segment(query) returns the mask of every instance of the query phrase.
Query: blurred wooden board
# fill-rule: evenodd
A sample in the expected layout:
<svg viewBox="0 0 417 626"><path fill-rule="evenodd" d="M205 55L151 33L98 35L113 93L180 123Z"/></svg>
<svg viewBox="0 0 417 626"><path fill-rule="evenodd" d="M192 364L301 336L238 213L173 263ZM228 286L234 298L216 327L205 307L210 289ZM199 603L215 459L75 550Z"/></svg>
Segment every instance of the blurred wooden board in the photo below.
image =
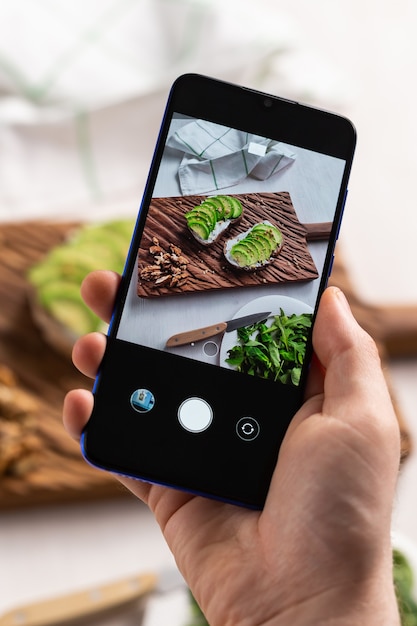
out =
<svg viewBox="0 0 417 626"><path fill-rule="evenodd" d="M62 405L65 393L75 387L91 388L91 381L76 371L69 357L58 353L44 341L32 318L28 302L28 287L26 276L27 269L37 262L54 246L62 242L77 225L73 224L32 222L34 223L1 224L0 229L0 364L6 364L14 373L20 387L33 397L39 407L38 433L44 442L44 450L36 466L22 476L0 476L0 508L78 499L112 496L126 492L113 477L91 467L83 460L77 443L72 441L62 427Z"/></svg>
<svg viewBox="0 0 417 626"><path fill-rule="evenodd" d="M76 387L91 388L91 381L76 371L69 357L53 349L42 337L32 318L28 302L28 286L26 275L28 268L38 261L53 247L62 242L77 225L69 223L28 222L0 224L0 361L15 373L19 386L37 402L38 410L36 430L45 445L36 465L30 472L17 476L5 475L0 478L0 508L15 507L46 503L119 496L128 493L113 477L88 466L81 456L78 444L70 440L61 423L62 402L66 391ZM376 338L382 355L410 353L410 345L417 352L417 307L387 308L369 307L358 299L342 262L336 258L331 282L344 290L360 323ZM411 443L406 423L397 405L397 413L402 433L402 446L403 458L409 453Z"/></svg>

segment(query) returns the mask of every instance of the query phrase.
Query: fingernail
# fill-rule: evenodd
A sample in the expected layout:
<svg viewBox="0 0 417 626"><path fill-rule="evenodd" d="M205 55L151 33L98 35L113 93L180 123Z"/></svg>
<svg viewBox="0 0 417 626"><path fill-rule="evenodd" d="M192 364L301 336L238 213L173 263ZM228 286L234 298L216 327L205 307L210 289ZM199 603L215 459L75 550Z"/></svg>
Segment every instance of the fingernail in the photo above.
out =
<svg viewBox="0 0 417 626"><path fill-rule="evenodd" d="M341 289L337 288L335 290L335 294L339 301L346 311L352 314L351 308L349 303L344 293Z"/></svg>

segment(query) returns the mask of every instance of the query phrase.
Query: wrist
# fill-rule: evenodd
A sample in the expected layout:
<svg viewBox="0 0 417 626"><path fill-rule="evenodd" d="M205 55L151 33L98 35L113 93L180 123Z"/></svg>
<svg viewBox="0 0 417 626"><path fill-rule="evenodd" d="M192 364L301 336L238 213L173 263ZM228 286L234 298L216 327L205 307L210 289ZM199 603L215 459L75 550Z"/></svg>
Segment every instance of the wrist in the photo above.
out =
<svg viewBox="0 0 417 626"><path fill-rule="evenodd" d="M263 602L258 602L254 597L250 608L246 605L247 612L243 614L237 604L222 614L222 619L218 621L216 617L208 623L218 626L290 626L401 626L401 622L394 587L392 579L385 583L380 580L376 579L368 584L362 582L355 584L347 584L342 587L329 589L315 596L310 595L307 589L304 597L298 592L298 598L291 601L284 608L280 600L275 613L273 607L263 597Z"/></svg>
<svg viewBox="0 0 417 626"><path fill-rule="evenodd" d="M381 585L376 581L370 585L358 584L347 585L340 589L333 589L320 595L290 606L274 618L262 622L261 626L310 626L357 626L361 624L368 626L400 626L400 618L393 583Z"/></svg>

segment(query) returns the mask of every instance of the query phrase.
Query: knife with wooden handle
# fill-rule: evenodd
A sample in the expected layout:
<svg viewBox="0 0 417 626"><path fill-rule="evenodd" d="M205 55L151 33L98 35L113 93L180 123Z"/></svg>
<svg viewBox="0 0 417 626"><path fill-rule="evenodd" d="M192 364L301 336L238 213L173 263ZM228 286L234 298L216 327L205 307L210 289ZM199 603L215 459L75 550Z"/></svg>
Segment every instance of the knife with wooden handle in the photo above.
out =
<svg viewBox="0 0 417 626"><path fill-rule="evenodd" d="M253 324L266 319L272 312L260 312L208 326L180 333L174 335L169 338L166 343L166 348L185 345L200 341L226 332L230 332L239 328Z"/></svg>
<svg viewBox="0 0 417 626"><path fill-rule="evenodd" d="M145 598L155 591L168 591L173 587L185 583L177 571L168 573L164 580L164 574L143 574L134 576L108 584L50 599L32 603L10 611L0 617L0 626L55 626L68 623L75 620L103 613L109 610L125 606L132 602Z"/></svg>
<svg viewBox="0 0 417 626"><path fill-rule="evenodd" d="M319 241L329 239L333 225L333 222L321 222L319 223L306 223L302 224L306 231L306 241L309 242Z"/></svg>

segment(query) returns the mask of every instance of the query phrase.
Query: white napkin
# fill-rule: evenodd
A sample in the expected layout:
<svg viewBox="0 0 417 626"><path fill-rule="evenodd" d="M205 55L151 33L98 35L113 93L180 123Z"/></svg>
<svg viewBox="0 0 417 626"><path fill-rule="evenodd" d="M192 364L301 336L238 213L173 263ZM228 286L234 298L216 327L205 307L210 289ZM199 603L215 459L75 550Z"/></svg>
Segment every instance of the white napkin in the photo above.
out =
<svg viewBox="0 0 417 626"><path fill-rule="evenodd" d="M288 147L281 143L260 136L237 130L202 120L196 120L183 126L172 134L168 139L167 143L170 147L184 152L184 156L179 167L178 173L182 194L187 195L211 192L235 185L249 176L261 180L267 179L289 165L295 160L296 156Z"/></svg>

